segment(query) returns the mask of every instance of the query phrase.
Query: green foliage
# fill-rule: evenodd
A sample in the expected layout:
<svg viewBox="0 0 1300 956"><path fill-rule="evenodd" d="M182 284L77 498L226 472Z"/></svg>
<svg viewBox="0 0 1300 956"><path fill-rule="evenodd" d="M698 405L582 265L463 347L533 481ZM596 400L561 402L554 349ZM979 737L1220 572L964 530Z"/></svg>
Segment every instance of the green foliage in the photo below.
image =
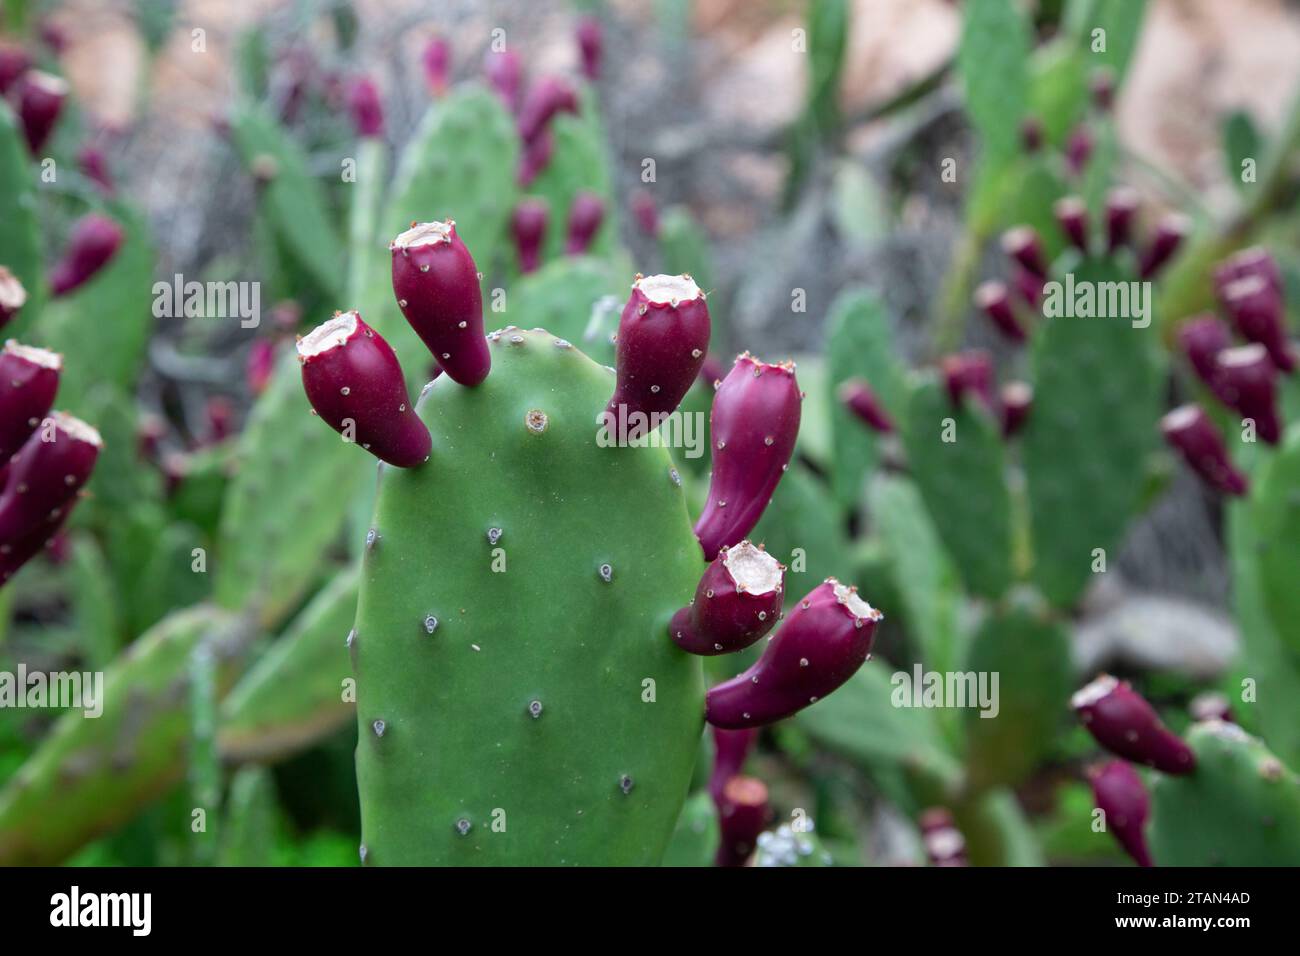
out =
<svg viewBox="0 0 1300 956"><path fill-rule="evenodd" d="M1017 5L1011 0L971 0L965 5L963 28L958 52L957 65L964 91L966 110L979 136L984 152L981 162L986 165L1008 159L1018 151L1020 124L1025 113L1028 84L1029 24Z"/></svg>
<svg viewBox="0 0 1300 956"><path fill-rule="evenodd" d="M37 220L36 175L30 164L26 142L19 125L8 103L0 100L0 221L6 225L0 231L0 263L18 278L27 293L28 300L18 317L6 332L13 335L21 335L24 329L30 328L40 314L46 295L46 286L42 260L42 242Z"/></svg>

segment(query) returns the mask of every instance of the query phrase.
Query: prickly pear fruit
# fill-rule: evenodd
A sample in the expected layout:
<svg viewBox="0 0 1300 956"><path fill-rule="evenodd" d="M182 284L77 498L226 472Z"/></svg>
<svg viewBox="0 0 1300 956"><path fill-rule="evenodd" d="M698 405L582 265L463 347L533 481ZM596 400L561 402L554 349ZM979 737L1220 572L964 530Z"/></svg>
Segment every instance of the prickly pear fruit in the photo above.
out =
<svg viewBox="0 0 1300 956"><path fill-rule="evenodd" d="M516 206L511 219L511 232L515 245L520 271L525 274L533 272L539 267L542 247L546 232L548 220L548 209L544 201L536 199L524 199Z"/></svg>
<svg viewBox="0 0 1300 956"><path fill-rule="evenodd" d="M0 468L8 462L10 457L25 444L51 409L57 392L61 367L61 355L46 350L22 345L9 339L0 355Z"/></svg>
<svg viewBox="0 0 1300 956"><path fill-rule="evenodd" d="M721 838L715 863L720 867L739 867L744 865L755 850L758 838L770 822L772 814L766 785L756 778L744 776L733 776L723 787L718 804Z"/></svg>
<svg viewBox="0 0 1300 956"><path fill-rule="evenodd" d="M1092 770L1089 774L1096 807L1102 810L1105 816L1105 826L1128 855L1141 867L1153 866L1143 830L1150 814L1150 800L1139 774L1128 762L1116 759Z"/></svg>
<svg viewBox="0 0 1300 956"><path fill-rule="evenodd" d="M860 420L879 434L891 434L895 429L894 422L877 397L864 380L855 379L844 382L838 392L841 402Z"/></svg>
<svg viewBox="0 0 1300 956"><path fill-rule="evenodd" d="M522 66L518 53L511 49L496 51L489 49L484 59L484 71L489 86L505 104L513 114L518 105Z"/></svg>
<svg viewBox="0 0 1300 956"><path fill-rule="evenodd" d="M0 265L0 329L8 324L26 302L27 294L19 279L4 267Z"/></svg>
<svg viewBox="0 0 1300 956"><path fill-rule="evenodd" d="M1260 246L1254 246L1237 252L1219 264L1214 271L1214 282L1216 290L1222 295L1223 288L1235 281L1251 276L1258 276L1264 279L1276 292L1281 293L1283 289L1282 277L1276 261L1268 250Z"/></svg>
<svg viewBox="0 0 1300 956"><path fill-rule="evenodd" d="M440 36L433 36L426 45L421 57L426 84L433 95L440 96L445 92L448 86L451 57L451 47L447 40Z"/></svg>
<svg viewBox="0 0 1300 956"><path fill-rule="evenodd" d="M297 347L304 388L315 413L327 424L380 459L398 467L412 467L426 461L431 451L430 435L411 405L400 363L388 343L362 320L356 311L337 314L298 341Z"/></svg>
<svg viewBox="0 0 1300 956"><path fill-rule="evenodd" d="M1018 381L1005 383L999 392L1002 415L1002 432L1004 437L1009 438L1020 432L1032 409L1033 397L1033 389L1029 384Z"/></svg>
<svg viewBox="0 0 1300 956"><path fill-rule="evenodd" d="M1037 117L1030 116L1021 121L1020 128L1020 137L1023 150L1027 153L1032 154L1038 152L1042 147L1044 139L1044 128L1041 120Z"/></svg>
<svg viewBox="0 0 1300 956"><path fill-rule="evenodd" d="M785 718L824 697L846 682L868 658L876 626L884 616L857 595L856 590L828 577L795 606L754 665L741 674L707 691L705 719L715 726L731 729L760 726Z"/></svg>
<svg viewBox="0 0 1300 956"><path fill-rule="evenodd" d="M66 509L90 476L103 443L98 432L88 424L63 412L54 412L42 423L10 461L3 490L0 494L0 545L13 544L38 528L48 528L52 534Z"/></svg>
<svg viewBox="0 0 1300 956"><path fill-rule="evenodd" d="M646 235L652 238L658 238L660 230L660 223L657 205L650 193L644 190L638 190L631 198L630 203L633 216L639 227Z"/></svg>
<svg viewBox="0 0 1300 956"><path fill-rule="evenodd" d="M98 146L92 143L87 143L79 149L76 157L78 170L97 186L104 195L112 195L116 189L105 152Z"/></svg>
<svg viewBox="0 0 1300 956"><path fill-rule="evenodd" d="M714 760L709 782L709 791L716 804L720 804L725 784L740 773L759 734L758 728L749 728L738 730L729 730L711 726L712 737L714 744Z"/></svg>
<svg viewBox="0 0 1300 956"><path fill-rule="evenodd" d="M74 224L64 255L52 269L49 276L49 282L53 296L66 295L90 280L113 259L125 238L123 229L110 218L97 213L89 213Z"/></svg>
<svg viewBox="0 0 1300 956"><path fill-rule="evenodd" d="M638 412L648 416L669 414L675 410L697 376L708 348L710 333L710 317L704 294L689 275L674 276L660 275L645 277L638 275L633 283L631 295L621 314L617 335L616 362L617 374L615 388L606 408L605 419L624 420Z"/></svg>
<svg viewBox="0 0 1300 956"><path fill-rule="evenodd" d="M479 274L474 259L456 232L454 221L413 223L410 229L397 236L391 243L393 288L403 314L450 378L465 386L479 385L489 373L491 362L483 327L483 313Z"/></svg>
<svg viewBox="0 0 1300 956"><path fill-rule="evenodd" d="M738 357L733 367L715 393L710 418L713 466L707 501L694 528L706 558L711 560L722 548L741 541L757 524L789 463L798 434L802 400L792 363L766 364L745 353Z"/></svg>
<svg viewBox="0 0 1300 956"><path fill-rule="evenodd" d="M1132 238L1133 228L1140 202L1138 194L1129 187L1116 187L1107 194L1105 208L1107 251L1112 254L1122 247L1129 244Z"/></svg>
<svg viewBox="0 0 1300 956"><path fill-rule="evenodd" d="M522 187L528 187L549 164L556 148L554 137L549 129L542 129L530 140L526 142L519 158L517 177L518 184Z"/></svg>
<svg viewBox="0 0 1300 956"><path fill-rule="evenodd" d="M1219 294L1221 303L1239 333L1248 341L1260 344L1266 348L1273 363L1280 370L1289 373L1295 369L1296 362L1286 336L1284 306L1280 290L1271 285L1267 277L1260 275L1249 275L1232 281L1221 287Z"/></svg>
<svg viewBox="0 0 1300 956"><path fill-rule="evenodd" d="M1168 214L1157 223L1155 234L1149 245L1140 258L1138 274L1144 280L1153 278L1174 256L1191 230L1190 220L1180 214Z"/></svg>
<svg viewBox="0 0 1300 956"><path fill-rule="evenodd" d="M1086 203L1080 198L1075 196L1068 196L1057 201L1053 207L1054 215L1061 230L1075 248L1087 255L1089 247L1088 232L1088 212Z"/></svg>
<svg viewBox="0 0 1300 956"><path fill-rule="evenodd" d="M67 83L58 77L41 71L31 70L21 75L14 85L14 96L17 101L17 112L21 121L31 154L36 156L47 142L59 118L69 91Z"/></svg>
<svg viewBox="0 0 1300 956"><path fill-rule="evenodd" d="M1217 372L1223 400L1246 419L1253 419L1259 437L1269 444L1277 444L1283 432L1276 394L1277 371L1263 345L1254 344L1225 350L1217 358Z"/></svg>
<svg viewBox="0 0 1300 956"><path fill-rule="evenodd" d="M1085 125L1080 125L1069 133L1066 143L1064 153L1067 170L1073 175L1080 176L1088 163L1094 151L1095 145L1095 139L1091 131Z"/></svg>
<svg viewBox="0 0 1300 956"><path fill-rule="evenodd" d="M1195 770L1195 757L1185 742L1166 728L1151 705L1127 684L1107 675L1102 675L1075 693L1071 703L1084 725L1098 743L1116 755L1135 762L1150 766L1169 774L1186 774Z"/></svg>
<svg viewBox="0 0 1300 956"><path fill-rule="evenodd" d="M723 549L706 570L689 605L680 609L669 624L669 632L677 646L691 653L707 656L735 652L753 644L773 627L780 616L783 599L783 567L775 558L745 540L736 545Z"/></svg>
<svg viewBox="0 0 1300 956"><path fill-rule="evenodd" d="M580 192L574 199L569 211L565 252L569 255L581 255L587 251L602 224L604 216L604 202L599 196L588 192Z"/></svg>
<svg viewBox="0 0 1300 956"><path fill-rule="evenodd" d="M952 815L945 807L932 807L922 812L918 821L927 858L931 865L938 867L963 867L968 865L965 838L958 828Z"/></svg>
<svg viewBox="0 0 1300 956"><path fill-rule="evenodd" d="M977 289L974 296L975 305L988 316L998 330L1009 339L1016 342L1025 341L1026 333L1016 316L1006 284L995 280L983 282Z"/></svg>
<svg viewBox="0 0 1300 956"><path fill-rule="evenodd" d="M548 125L558 112L576 112L578 108L578 99L573 87L561 77L548 76L540 79L530 88L521 107L517 123L520 136L525 142L529 142Z"/></svg>
<svg viewBox="0 0 1300 956"><path fill-rule="evenodd" d="M604 46L603 29L600 19L592 14L581 18L575 32L581 60L583 73L587 80L594 82L599 78Z"/></svg>
<svg viewBox="0 0 1300 956"><path fill-rule="evenodd" d="M0 41L0 96L6 94L10 88L31 66L31 59L28 53L20 46Z"/></svg>
<svg viewBox="0 0 1300 956"><path fill-rule="evenodd" d="M1232 463L1220 435L1203 409L1193 403L1171 410L1161 419L1161 428L1167 442L1181 453L1189 466L1210 486L1227 494L1242 496L1248 492L1248 479Z"/></svg>
<svg viewBox="0 0 1300 956"><path fill-rule="evenodd" d="M1035 276L1042 278L1047 276L1047 267L1040 238L1032 227L1020 226L1008 230L1003 236L1001 241L1004 252L1023 268Z"/></svg>
<svg viewBox="0 0 1300 956"><path fill-rule="evenodd" d="M384 122L384 115L382 103L377 87L371 78L364 76L351 79L346 87L346 99L356 135L363 138L376 138L383 136Z"/></svg>
<svg viewBox="0 0 1300 956"><path fill-rule="evenodd" d="M996 404L994 389L994 374L992 356L987 352L980 349L942 357L941 370L949 397L954 407L961 407L965 395L969 393L988 409L992 410Z"/></svg>
<svg viewBox="0 0 1300 956"><path fill-rule="evenodd" d="M1222 401L1221 383L1219 379L1218 356L1231 346L1231 336L1226 325L1213 315L1206 313L1186 320L1178 330L1179 342L1198 378Z"/></svg>

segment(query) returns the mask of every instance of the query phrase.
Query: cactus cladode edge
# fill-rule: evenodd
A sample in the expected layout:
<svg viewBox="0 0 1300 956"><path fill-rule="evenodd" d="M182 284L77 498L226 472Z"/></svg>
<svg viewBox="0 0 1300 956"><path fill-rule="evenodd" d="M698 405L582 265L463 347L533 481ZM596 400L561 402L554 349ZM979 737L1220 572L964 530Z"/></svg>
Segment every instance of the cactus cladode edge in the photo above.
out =
<svg viewBox="0 0 1300 956"><path fill-rule="evenodd" d="M724 684L705 695L699 654L738 649L760 638L780 617L782 569L772 556L742 540L761 515L793 451L801 398L792 368L741 356L717 391L711 419L715 466L708 507L693 534L679 477L665 449L652 445L600 446L595 425L614 407L670 414L697 377L710 341L705 296L688 276L637 277L620 325L615 377L562 338L510 327L482 337L482 304L474 262L449 223L417 225L393 242L393 287L401 309L449 375L426 386L412 413L427 431L433 454L408 468L380 468L379 491L364 555L355 627L348 642L358 683L358 778L364 863L646 863L660 859L685 799L702 724L755 727L796 712L844 683L867 657L878 612L833 578L813 591L786 620L740 687ZM345 313L306 337L315 356L346 352L336 339L376 347L356 313ZM380 383L352 383L353 395L384 394L374 414L401 417L393 404L401 377L394 358L376 368ZM346 406L321 407L343 387L341 377L313 390L304 362L304 383L317 413L337 428ZM682 652L669 621L675 615L699 627L697 654ZM754 838L767 820L766 796L750 815ZM509 782L522 776L545 783L521 791ZM364 423L375 455L378 418Z"/></svg>

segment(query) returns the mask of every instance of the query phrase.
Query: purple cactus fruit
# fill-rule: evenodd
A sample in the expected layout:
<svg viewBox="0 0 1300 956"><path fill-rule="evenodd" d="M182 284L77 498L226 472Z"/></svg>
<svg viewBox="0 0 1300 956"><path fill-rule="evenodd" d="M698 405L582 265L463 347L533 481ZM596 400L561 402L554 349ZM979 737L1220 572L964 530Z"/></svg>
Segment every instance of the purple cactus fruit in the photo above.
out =
<svg viewBox="0 0 1300 956"><path fill-rule="evenodd" d="M427 429L410 403L401 366L389 344L363 321L356 311L337 314L297 341L304 388L315 414L336 430L382 460L398 467L413 467L429 459L431 440Z"/></svg>
<svg viewBox="0 0 1300 956"><path fill-rule="evenodd" d="M1153 278L1174 256L1191 229L1190 221L1182 214L1172 213L1162 218L1156 227L1156 231L1149 245L1141 256L1139 266L1139 275L1144 280Z"/></svg>
<svg viewBox="0 0 1300 956"><path fill-rule="evenodd" d="M18 79L29 70L32 64L30 56L22 47L8 43L0 42L0 96L5 95Z"/></svg>
<svg viewBox="0 0 1300 956"><path fill-rule="evenodd" d="M97 431L82 421L62 412L54 412L41 421L17 453L10 459L4 488L0 496L0 545L18 545L34 532L43 529L48 531L41 544L56 530L70 504L91 474L103 443Z"/></svg>
<svg viewBox="0 0 1300 956"><path fill-rule="evenodd" d="M48 141L61 113L70 88L65 81L51 74L35 70L29 70L20 77L13 86L12 96L17 100L17 112L22 124L31 154L36 156Z"/></svg>
<svg viewBox="0 0 1300 956"><path fill-rule="evenodd" d="M575 35L582 65L582 71L587 80L594 82L598 80L603 56L604 37L602 24L598 17L591 15L581 18L576 28Z"/></svg>
<svg viewBox="0 0 1300 956"><path fill-rule="evenodd" d="M77 166L84 176L96 185L103 194L110 195L114 194L115 188L106 157L102 149L96 145L88 143L81 147L77 155Z"/></svg>
<svg viewBox="0 0 1300 956"><path fill-rule="evenodd" d="M1278 409L1276 384L1277 372L1264 346L1256 344L1224 350L1217 356L1217 376L1223 400L1246 419L1253 419L1258 436L1270 444L1277 444L1282 434L1282 424Z"/></svg>
<svg viewBox="0 0 1300 956"><path fill-rule="evenodd" d="M427 43L422 54L422 63L426 84L433 95L440 96L445 92L448 86L451 57L451 46L445 39L439 36L434 36Z"/></svg>
<svg viewBox="0 0 1300 956"><path fill-rule="evenodd" d="M990 411L996 408L993 361L991 355L983 350L971 350L941 358L941 370L949 397L954 407L961 407L964 395L971 394Z"/></svg>
<svg viewBox="0 0 1300 956"><path fill-rule="evenodd" d="M1026 269L1016 266L1013 271L1013 284L1020 299L1032 309L1037 310L1044 294L1046 279L1033 273Z"/></svg>
<svg viewBox="0 0 1300 956"><path fill-rule="evenodd" d="M265 390L269 383L275 368L278 351L276 343L268 338L259 338L253 342L245 363L245 381L250 394L255 397L260 396Z"/></svg>
<svg viewBox="0 0 1300 956"><path fill-rule="evenodd" d="M1283 299L1279 289L1270 284L1269 279L1262 275L1249 275L1231 281L1220 287L1219 296L1224 309L1243 338L1263 345L1268 351L1270 358L1280 371L1289 373L1295 369L1296 362L1286 335Z"/></svg>
<svg viewBox="0 0 1300 956"><path fill-rule="evenodd" d="M1227 494L1241 496L1247 494L1248 482L1246 476L1233 466L1220 435L1202 408L1192 403L1172 410L1161 419L1161 429L1169 445L1179 451L1193 471L1212 487Z"/></svg>
<svg viewBox="0 0 1300 956"><path fill-rule="evenodd" d="M53 296L66 295L92 279L113 259L125 239L125 233L115 221L97 213L89 213L74 224L64 256L51 269L48 280Z"/></svg>
<svg viewBox="0 0 1300 956"><path fill-rule="evenodd" d="M843 405L861 421L876 432L882 434L891 434L895 429L894 422L873 391L866 382L860 379L845 381L838 390L838 396Z"/></svg>
<svg viewBox="0 0 1300 956"><path fill-rule="evenodd" d="M933 867L963 867L968 865L965 838L957 828L953 816L946 808L934 807L923 810L918 821L928 860Z"/></svg>
<svg viewBox="0 0 1300 956"><path fill-rule="evenodd" d="M1026 333L1015 314L1008 288L1004 283L994 280L983 282L976 290L974 297L975 305L987 315L997 329L1010 340L1016 342L1024 342Z"/></svg>
<svg viewBox="0 0 1300 956"><path fill-rule="evenodd" d="M773 557L746 540L722 550L705 570L690 604L677 611L669 625L670 636L680 649L697 655L710 656L735 652L750 646L771 630L780 617L783 598L784 567Z"/></svg>
<svg viewBox="0 0 1300 956"><path fill-rule="evenodd" d="M875 628L883 615L858 596L855 588L844 586L831 577L815 588L788 613L783 624L767 644L760 659L745 672L710 689L706 696L706 720L715 726L731 729L761 726L784 718L828 695L850 679L869 655Z"/></svg>
<svg viewBox="0 0 1300 956"><path fill-rule="evenodd" d="M1195 767L1195 755L1184 741L1165 727L1152 706L1126 683L1104 674L1074 694L1071 703L1086 728L1100 745L1115 755L1174 775L1190 773Z"/></svg>
<svg viewBox="0 0 1300 956"><path fill-rule="evenodd" d="M643 233L652 238L657 238L660 230L660 224L657 206L652 195L646 190L642 189L637 191L632 195L630 204L634 219Z"/></svg>
<svg viewBox="0 0 1300 956"><path fill-rule="evenodd" d="M527 144L549 124L554 116L560 112L576 113L578 108L578 97L572 86L561 77L549 76L542 78L531 86L520 109L517 123L520 136Z"/></svg>
<svg viewBox="0 0 1300 956"><path fill-rule="evenodd" d="M554 137L549 129L542 129L530 140L526 142L519 158L516 178L520 187L528 187L549 164L554 153L555 145Z"/></svg>
<svg viewBox="0 0 1300 956"><path fill-rule="evenodd" d="M1274 290L1281 294L1283 289L1282 277L1276 261L1268 250L1259 245L1241 250L1219 264L1214 270L1214 282L1217 290L1222 294L1222 289L1233 281L1251 276L1259 276L1265 279Z"/></svg>
<svg viewBox="0 0 1300 956"><path fill-rule="evenodd" d="M1033 227L1017 226L1004 233L1001 242L1003 251L1024 269L1039 278L1046 278L1048 273L1040 239Z"/></svg>
<svg viewBox="0 0 1300 956"><path fill-rule="evenodd" d="M20 280L6 268L0 265L0 328L6 326L21 309L27 300L27 293Z"/></svg>
<svg viewBox="0 0 1300 956"><path fill-rule="evenodd" d="M1186 320L1178 329L1178 340L1196 374L1220 400L1224 401L1218 366L1218 356L1231 345L1231 336L1227 326L1211 313L1205 313Z"/></svg>
<svg viewBox="0 0 1300 956"><path fill-rule="evenodd" d="M1057 201L1053 208L1055 217L1063 233L1078 250L1087 255L1089 249L1088 232L1088 212L1086 203L1078 197L1068 196Z"/></svg>
<svg viewBox="0 0 1300 956"><path fill-rule="evenodd" d="M1109 112L1113 109L1116 87L1115 74L1113 69L1107 66L1103 66L1093 71L1089 79L1089 90L1094 107L1101 112Z"/></svg>
<svg viewBox="0 0 1300 956"><path fill-rule="evenodd" d="M628 421L637 412L649 416L670 414L678 405L697 376L708 347L710 335L710 317L704 294L689 275L658 275L646 277L638 275L633 283L630 297L622 312L616 339L616 386L602 418L607 421Z"/></svg>
<svg viewBox="0 0 1300 956"><path fill-rule="evenodd" d="M206 433L201 444L207 446L217 444L226 439L233 433L236 414L234 404L226 396L211 396L205 404L204 415L206 422Z"/></svg>
<svg viewBox="0 0 1300 956"><path fill-rule="evenodd" d="M1020 125L1020 135L1022 147L1025 152L1031 154L1036 153L1042 148L1045 136L1043 124L1039 118L1031 116L1025 118Z"/></svg>
<svg viewBox="0 0 1300 956"><path fill-rule="evenodd" d="M526 274L535 271L540 265L542 248L548 221L548 208L544 201L537 199L524 199L516 206L511 219L511 232L515 245L520 271Z"/></svg>
<svg viewBox="0 0 1300 956"><path fill-rule="evenodd" d="M727 782L740 773L759 734L757 727L735 730L711 727L714 746L714 760L709 781L709 791L716 805L721 805L723 789Z"/></svg>
<svg viewBox="0 0 1300 956"><path fill-rule="evenodd" d="M484 71L488 84L511 112L515 112L518 106L520 86L522 74L522 64L518 54L511 50L494 51L490 49L484 58Z"/></svg>
<svg viewBox="0 0 1300 956"><path fill-rule="evenodd" d="M724 548L740 542L755 527L786 470L795 445L800 422L802 398L793 363L765 364L746 353L742 354L715 393L710 416L713 465L707 501L694 529L707 561L712 559Z"/></svg>
<svg viewBox="0 0 1300 956"><path fill-rule="evenodd" d="M603 223L605 208L603 200L598 196L589 192L581 192L575 196L569 212L565 253L569 255L581 255L587 251Z"/></svg>
<svg viewBox="0 0 1300 956"><path fill-rule="evenodd" d="M20 450L51 410L57 391L61 369L61 356L51 351L22 345L9 339L0 353L0 465L7 463L12 455Z"/></svg>
<svg viewBox="0 0 1300 956"><path fill-rule="evenodd" d="M1002 418L1002 433L1005 438L1013 437L1022 429L1032 409L1033 389L1029 384L1017 380L1004 384L1000 391Z"/></svg>
<svg viewBox="0 0 1300 956"><path fill-rule="evenodd" d="M1094 151L1095 141L1092 132L1085 126L1079 125L1068 136L1065 148L1065 160L1068 171L1075 176L1080 176L1088 163Z"/></svg>
<svg viewBox="0 0 1300 956"><path fill-rule="evenodd" d="M721 835L715 863L719 867L743 867L756 847L758 838L767 827L772 817L766 785L756 778L743 776L734 776L724 785L718 805Z"/></svg>
<svg viewBox="0 0 1300 956"><path fill-rule="evenodd" d="M347 105L353 124L356 135L363 138L377 138L383 136L384 124L384 113L381 99L378 89L373 80L366 76L354 77L348 82L345 93Z"/></svg>
<svg viewBox="0 0 1300 956"><path fill-rule="evenodd" d="M1105 208L1107 251L1112 254L1131 241L1133 228L1140 202L1139 196L1133 189L1126 187L1116 187L1107 194Z"/></svg>
<svg viewBox="0 0 1300 956"><path fill-rule="evenodd" d="M391 242L393 286L401 311L449 377L461 385L474 386L482 382L490 370L491 360L483 327L483 312L479 273L473 257L456 232L454 221L415 223Z"/></svg>
<svg viewBox="0 0 1300 956"><path fill-rule="evenodd" d="M61 563L67 552L59 547L67 538L61 532L77 502L75 496L61 508L52 514L48 521L39 524L13 541L0 542L0 586L6 584L21 567L45 549L52 562Z"/></svg>
<svg viewBox="0 0 1300 956"><path fill-rule="evenodd" d="M1089 773L1096 807L1103 811L1106 830L1111 833L1126 853L1141 867L1153 867L1143 830L1149 816L1150 800L1140 776L1132 766L1123 760L1112 760L1102 766L1092 769Z"/></svg>

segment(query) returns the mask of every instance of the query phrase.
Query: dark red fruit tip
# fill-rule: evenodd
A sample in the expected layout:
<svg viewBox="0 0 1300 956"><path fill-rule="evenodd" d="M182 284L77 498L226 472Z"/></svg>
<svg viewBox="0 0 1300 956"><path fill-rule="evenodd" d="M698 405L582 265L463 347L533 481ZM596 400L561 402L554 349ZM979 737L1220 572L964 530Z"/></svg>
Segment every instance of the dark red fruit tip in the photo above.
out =
<svg viewBox="0 0 1300 956"><path fill-rule="evenodd" d="M1161 429L1169 445L1181 453L1190 468L1212 488L1234 496L1244 496L1248 490L1248 478L1232 464L1220 435L1204 410L1197 405L1189 404L1172 410L1161 419Z"/></svg>
<svg viewBox="0 0 1300 956"><path fill-rule="evenodd" d="M1166 728L1152 706L1126 683L1104 674L1072 695L1071 704L1086 728L1100 745L1117 756L1175 775L1191 773L1196 767L1195 755L1185 742Z"/></svg>
<svg viewBox="0 0 1300 956"><path fill-rule="evenodd" d="M758 839L770 821L772 814L766 785L756 778L736 775L722 787L721 796L717 802L721 835L720 843L715 862L718 867L743 867L756 848Z"/></svg>
<svg viewBox="0 0 1300 956"><path fill-rule="evenodd" d="M1013 381L1005 384L1000 390L1003 436L1008 439L1019 433L1024 426L1032 409L1033 399L1033 389L1029 384L1019 381Z"/></svg>
<svg viewBox="0 0 1300 956"><path fill-rule="evenodd" d="M43 349L24 345L9 339L0 354L0 468L8 463L11 456L21 448L40 425L52 407L58 388L63 359L59 354Z"/></svg>
<svg viewBox="0 0 1300 956"><path fill-rule="evenodd" d="M843 405L861 421L879 434L891 434L895 429L894 422L874 392L864 380L854 379L843 383L838 390L838 395Z"/></svg>
<svg viewBox="0 0 1300 956"><path fill-rule="evenodd" d="M987 315L997 329L1010 340L1016 342L1023 342L1026 337L1026 332L1016 316L1009 291L1006 285L1000 281L990 280L977 287L974 296L975 305Z"/></svg>
<svg viewBox="0 0 1300 956"><path fill-rule="evenodd" d="M1222 399L1245 419L1253 421L1258 436L1266 442L1275 445L1280 441L1283 429L1278 407L1276 380L1277 371L1264 345L1252 344L1224 350L1216 358L1216 379Z"/></svg>
<svg viewBox="0 0 1300 956"><path fill-rule="evenodd" d="M1111 833L1127 854L1141 867L1153 866L1143 830L1150 813L1150 801L1140 776L1132 766L1123 760L1113 760L1089 770L1089 775L1096 807L1103 811L1106 830Z"/></svg>
<svg viewBox="0 0 1300 956"><path fill-rule="evenodd" d="M707 656L731 653L750 646L771 630L780 617L784 590L784 567L766 551L746 540L723 550L709 565L699 583L691 603L677 612L669 624L670 635L678 647L690 653Z"/></svg>
<svg viewBox="0 0 1300 956"><path fill-rule="evenodd" d="M548 223L548 207L542 199L526 198L518 203L512 215L510 227L516 250L518 265L521 272L525 274L535 271L541 265L541 254Z"/></svg>
<svg viewBox="0 0 1300 956"><path fill-rule="evenodd" d="M1023 268L1038 278L1046 278L1048 273L1040 238L1035 230L1028 226L1016 226L1004 233L1001 242L1003 251Z"/></svg>

